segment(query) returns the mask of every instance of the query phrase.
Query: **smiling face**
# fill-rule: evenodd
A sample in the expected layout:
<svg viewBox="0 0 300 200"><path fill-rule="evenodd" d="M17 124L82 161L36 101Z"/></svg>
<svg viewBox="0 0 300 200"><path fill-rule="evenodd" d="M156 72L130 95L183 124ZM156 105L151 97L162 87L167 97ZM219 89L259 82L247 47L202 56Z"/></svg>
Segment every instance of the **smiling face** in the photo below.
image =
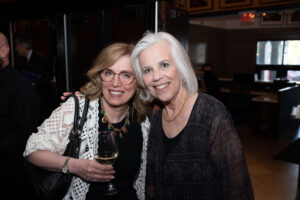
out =
<svg viewBox="0 0 300 200"><path fill-rule="evenodd" d="M122 72L128 72L132 74L134 74L133 70L130 63L130 57L129 55L121 57L111 66L107 68L116 73L111 81L105 82L107 81L102 81L102 91L104 99L106 103L113 107L118 107L122 106L127 105L129 101L134 95L136 91L137 87L136 79L133 80L132 83L128 84L122 84L117 74L121 73Z"/></svg>
<svg viewBox="0 0 300 200"><path fill-rule="evenodd" d="M151 94L156 98L163 102L170 102L176 99L177 96L181 94L184 89L182 83L182 79L181 75L178 70L174 59L171 54L171 46L165 41L159 41L147 49L141 52L139 57L140 65L142 69L142 75L144 83Z"/></svg>

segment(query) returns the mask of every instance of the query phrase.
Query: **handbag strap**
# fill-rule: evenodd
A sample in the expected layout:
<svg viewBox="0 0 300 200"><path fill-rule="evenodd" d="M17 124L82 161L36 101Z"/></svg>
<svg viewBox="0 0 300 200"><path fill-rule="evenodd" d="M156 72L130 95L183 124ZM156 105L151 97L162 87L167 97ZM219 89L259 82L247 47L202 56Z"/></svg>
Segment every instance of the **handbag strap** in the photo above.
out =
<svg viewBox="0 0 300 200"><path fill-rule="evenodd" d="M88 110L89 104L89 98L87 97L85 97L85 103L84 108L81 119L79 117L79 102L78 97L74 94L70 94L66 99L66 100L71 97L75 98L74 99L75 104L74 119L73 127L69 135L69 142L63 155L70 157L77 158L79 157L79 154L81 142L80 135L82 131L86 118ZM80 123L77 122L81 121L80 122Z"/></svg>
<svg viewBox="0 0 300 200"><path fill-rule="evenodd" d="M81 119L80 120L80 124L78 126L78 130L82 131L87 115L88 111L89 103L89 99L86 95L85 97L85 103L84 108Z"/></svg>
<svg viewBox="0 0 300 200"><path fill-rule="evenodd" d="M65 101L71 97L75 98L74 99L75 107L74 114L73 129L78 131L74 131L78 133L82 131L86 118L88 111L89 103L89 99L86 95L85 98L85 103L84 108L81 119L80 120L79 118L79 101L77 96L73 93L66 98ZM80 121L80 123L79 124L79 119Z"/></svg>
<svg viewBox="0 0 300 200"><path fill-rule="evenodd" d="M73 124L73 128L77 129L78 125L79 111L79 102L77 97L73 92L71 95L67 96L65 100L63 101L65 102L70 98L72 97L74 100L74 107L75 105L74 115Z"/></svg>

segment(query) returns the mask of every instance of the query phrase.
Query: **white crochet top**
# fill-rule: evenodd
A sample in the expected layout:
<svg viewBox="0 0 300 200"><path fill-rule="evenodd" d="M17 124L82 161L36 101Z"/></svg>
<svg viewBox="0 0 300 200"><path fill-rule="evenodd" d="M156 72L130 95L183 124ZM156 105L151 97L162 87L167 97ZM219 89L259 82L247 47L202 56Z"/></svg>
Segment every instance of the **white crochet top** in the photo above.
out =
<svg viewBox="0 0 300 200"><path fill-rule="evenodd" d="M24 154L23 152L24 157L38 150L46 150L63 154L69 141L68 137L73 125L74 111L74 102L73 98L70 98L58 108L54 110L49 118L44 121L42 125L38 128L38 132L31 135L28 140ZM81 134L81 146L79 158L92 160L94 159L93 152L93 139L98 130L99 110L99 104L97 99L90 102L87 118ZM148 117L141 125L143 137L143 147L141 156L142 160L139 175L133 187L136 189L138 198L142 200L144 199L144 193L146 170L146 158L148 134L150 129L150 123ZM74 200L84 200L89 188L89 184L77 176L74 176L70 187L64 199L65 200L73 199ZM80 112L80 117L82 113L84 105L84 96L79 96Z"/></svg>

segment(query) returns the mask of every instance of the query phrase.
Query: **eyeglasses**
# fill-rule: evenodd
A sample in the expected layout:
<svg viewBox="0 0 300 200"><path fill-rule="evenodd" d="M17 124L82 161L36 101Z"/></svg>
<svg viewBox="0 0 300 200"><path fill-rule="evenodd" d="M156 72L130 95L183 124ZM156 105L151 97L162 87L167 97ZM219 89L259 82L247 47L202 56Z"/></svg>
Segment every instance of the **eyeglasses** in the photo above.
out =
<svg viewBox="0 0 300 200"><path fill-rule="evenodd" d="M100 77L102 81L108 82L113 80L116 74L117 76L118 74L119 81L123 84L131 84L135 78L134 75L129 72L124 72L116 73L111 70L107 69L105 69L100 71Z"/></svg>

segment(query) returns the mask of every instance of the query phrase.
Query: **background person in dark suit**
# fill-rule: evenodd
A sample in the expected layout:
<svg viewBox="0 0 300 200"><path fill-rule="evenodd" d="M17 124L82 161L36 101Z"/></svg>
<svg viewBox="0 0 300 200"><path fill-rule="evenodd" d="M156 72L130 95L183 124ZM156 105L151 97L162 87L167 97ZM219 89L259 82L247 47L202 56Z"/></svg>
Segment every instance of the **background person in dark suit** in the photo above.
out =
<svg viewBox="0 0 300 200"><path fill-rule="evenodd" d="M6 36L0 32L0 102L0 156L1 160L0 171L1 171L0 175L1 185L0 190L2 195L12 200L19 199L28 199L25 197L30 197L30 192L27 187L23 165L23 157L22 155L28 138L35 128L36 127L39 115L39 98L32 84L26 79L16 70L12 66L9 61L9 52L10 50Z"/></svg>
<svg viewBox="0 0 300 200"><path fill-rule="evenodd" d="M47 61L42 55L37 52L33 50L31 42L26 38L17 38L15 42L16 47L15 49L19 56L21 56L25 57L27 62L26 63L24 67L24 71L29 72L35 74L40 78L34 82L37 87L44 87L44 86L49 84L52 78L52 74L49 63Z"/></svg>
<svg viewBox="0 0 300 200"><path fill-rule="evenodd" d="M48 62L42 55L37 52L38 51L33 50L31 42L26 38L17 38L15 41L15 49L18 55L26 58L26 62L22 72L24 76L28 78L32 82L36 89L41 99L41 117L40 122L44 120L47 116L48 117L52 110L52 99L53 99L50 95L54 94L53 93L50 82L53 76L52 71Z"/></svg>

